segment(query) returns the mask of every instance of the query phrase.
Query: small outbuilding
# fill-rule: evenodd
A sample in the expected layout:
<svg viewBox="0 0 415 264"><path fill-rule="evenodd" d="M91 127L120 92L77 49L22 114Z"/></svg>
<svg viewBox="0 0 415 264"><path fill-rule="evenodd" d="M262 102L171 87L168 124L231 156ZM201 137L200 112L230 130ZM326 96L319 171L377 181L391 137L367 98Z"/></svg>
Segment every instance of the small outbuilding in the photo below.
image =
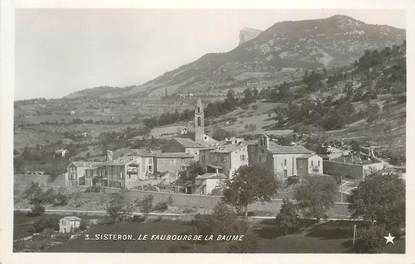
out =
<svg viewBox="0 0 415 264"><path fill-rule="evenodd" d="M225 175L221 173L205 173L205 174L197 176L195 180L196 180L196 189L194 193L196 194L200 194L207 195L212 194L212 191L217 188L221 188L221 187L226 179L227 179L226 175Z"/></svg>
<svg viewBox="0 0 415 264"><path fill-rule="evenodd" d="M59 222L59 233L72 233L76 231L80 228L81 220L81 218L74 216L68 216L61 218Z"/></svg>

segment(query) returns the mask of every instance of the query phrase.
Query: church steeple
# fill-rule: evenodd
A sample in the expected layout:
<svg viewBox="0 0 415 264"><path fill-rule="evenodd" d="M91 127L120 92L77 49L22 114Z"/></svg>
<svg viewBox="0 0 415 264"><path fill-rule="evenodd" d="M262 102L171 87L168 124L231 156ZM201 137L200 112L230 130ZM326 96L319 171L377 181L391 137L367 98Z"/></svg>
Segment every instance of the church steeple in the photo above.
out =
<svg viewBox="0 0 415 264"><path fill-rule="evenodd" d="M195 111L195 116L194 120L195 124L195 142L202 143L204 142L203 138L204 134L204 114L203 105L200 97L199 97L196 104Z"/></svg>

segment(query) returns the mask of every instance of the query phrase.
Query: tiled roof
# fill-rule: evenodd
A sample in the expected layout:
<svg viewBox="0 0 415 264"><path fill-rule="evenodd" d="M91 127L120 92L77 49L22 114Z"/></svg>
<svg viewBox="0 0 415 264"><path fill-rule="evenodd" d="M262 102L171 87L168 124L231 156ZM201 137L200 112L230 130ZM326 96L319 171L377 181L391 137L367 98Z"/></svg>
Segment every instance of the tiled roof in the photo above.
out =
<svg viewBox="0 0 415 264"><path fill-rule="evenodd" d="M112 161L108 161L103 164L104 165L124 165L134 160L136 158L129 156L125 157L124 157L116 159Z"/></svg>
<svg viewBox="0 0 415 264"><path fill-rule="evenodd" d="M131 149L128 154L130 156L141 156L145 157L154 156L154 152L151 152L147 150L143 149Z"/></svg>
<svg viewBox="0 0 415 264"><path fill-rule="evenodd" d="M285 146L279 145L274 142L270 142L269 145L269 151L273 153L274 154L313 154L313 152L300 145L290 146Z"/></svg>
<svg viewBox="0 0 415 264"><path fill-rule="evenodd" d="M70 164L70 165L74 165L76 167L96 167L101 165L105 163L106 162L102 162L86 161L75 161Z"/></svg>
<svg viewBox="0 0 415 264"><path fill-rule="evenodd" d="M212 150L212 152L219 153L229 153L240 149L244 147L246 147L246 143L245 145L243 141L242 143L238 144L229 144L220 146L214 150Z"/></svg>
<svg viewBox="0 0 415 264"><path fill-rule="evenodd" d="M307 159L311 157L316 155L314 154L305 154L303 155L299 156L301 157L296 157L302 159L304 159L302 158Z"/></svg>
<svg viewBox="0 0 415 264"><path fill-rule="evenodd" d="M61 219L63 219L71 221L81 221L81 218L74 216L66 216Z"/></svg>
<svg viewBox="0 0 415 264"><path fill-rule="evenodd" d="M193 155L188 154L183 152L176 152L172 153L157 153L154 155L158 158L193 158Z"/></svg>
<svg viewBox="0 0 415 264"><path fill-rule="evenodd" d="M219 174L213 173L207 173L200 175L195 178L200 180L207 179L227 179L226 175L225 175L222 173L217 173Z"/></svg>
<svg viewBox="0 0 415 264"><path fill-rule="evenodd" d="M189 138L181 138L177 137L173 139L175 140L183 146L189 148L202 148L207 147L201 144L196 142Z"/></svg>

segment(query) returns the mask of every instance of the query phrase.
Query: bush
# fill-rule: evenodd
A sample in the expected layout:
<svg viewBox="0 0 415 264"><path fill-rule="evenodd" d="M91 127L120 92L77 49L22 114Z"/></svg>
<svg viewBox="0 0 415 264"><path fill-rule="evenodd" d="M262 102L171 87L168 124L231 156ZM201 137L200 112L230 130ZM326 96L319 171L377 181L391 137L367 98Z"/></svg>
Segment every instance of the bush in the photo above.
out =
<svg viewBox="0 0 415 264"><path fill-rule="evenodd" d="M67 205L68 201L68 197L65 195L61 193L57 193L54 198L53 201L53 206L63 206Z"/></svg>
<svg viewBox="0 0 415 264"><path fill-rule="evenodd" d="M86 188L85 192L100 192L100 187L98 186L91 186L87 188Z"/></svg>
<svg viewBox="0 0 415 264"><path fill-rule="evenodd" d="M156 204L153 208L153 210L158 211L166 211L168 209L168 205L167 202L160 202Z"/></svg>
<svg viewBox="0 0 415 264"><path fill-rule="evenodd" d="M152 207L153 199L154 199L153 195L147 195L143 200L141 204L142 210L145 213L149 213L151 211Z"/></svg>
<svg viewBox="0 0 415 264"><path fill-rule="evenodd" d="M86 230L87 230L87 221L84 219L82 219L80 223L79 230L83 231Z"/></svg>
<svg viewBox="0 0 415 264"><path fill-rule="evenodd" d="M45 212L45 208L39 203L37 203L31 208L31 213L30 211L28 215L31 216L37 216L41 215Z"/></svg>
<svg viewBox="0 0 415 264"><path fill-rule="evenodd" d="M56 230L60 229L59 228L59 220L57 217L49 216L44 216L33 223L33 232L35 233L39 233L43 231L44 229L48 228Z"/></svg>
<svg viewBox="0 0 415 264"><path fill-rule="evenodd" d="M299 225L298 218L297 209L295 205L287 199L284 199L279 213L276 218L276 223L278 228L281 233L285 235L289 233L295 232L298 228L298 223Z"/></svg>
<svg viewBox="0 0 415 264"><path fill-rule="evenodd" d="M106 217L104 217L98 220L98 224L107 225L111 225L115 223L115 221L112 217L108 216Z"/></svg>
<svg viewBox="0 0 415 264"><path fill-rule="evenodd" d="M142 215L134 215L131 220L133 222L135 222L140 223L145 221L146 217Z"/></svg>
<svg viewBox="0 0 415 264"><path fill-rule="evenodd" d="M42 194L42 190L38 183L36 183L32 182L30 186L27 188L25 190L23 194L23 198L31 199L40 195L41 192Z"/></svg>
<svg viewBox="0 0 415 264"><path fill-rule="evenodd" d="M126 200L125 199L122 195L118 193L113 193L110 201L107 206L106 210L108 215L115 221L122 221L127 219L131 216L132 208L132 207L128 205Z"/></svg>
<svg viewBox="0 0 415 264"><path fill-rule="evenodd" d="M167 201L168 205L171 205L169 206L173 205L174 201L173 197L170 195L168 199L168 203Z"/></svg>
<svg viewBox="0 0 415 264"><path fill-rule="evenodd" d="M382 227L374 225L371 225L357 232L358 233L356 243L355 242L354 250L359 253L379 253L385 244L385 241L383 237L385 233L385 231Z"/></svg>

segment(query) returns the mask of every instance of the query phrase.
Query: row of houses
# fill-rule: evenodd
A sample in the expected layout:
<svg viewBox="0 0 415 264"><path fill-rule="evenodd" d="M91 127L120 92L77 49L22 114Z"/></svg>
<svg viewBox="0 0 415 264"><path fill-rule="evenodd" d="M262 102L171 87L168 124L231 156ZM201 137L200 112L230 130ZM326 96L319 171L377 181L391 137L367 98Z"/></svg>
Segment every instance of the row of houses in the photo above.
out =
<svg viewBox="0 0 415 264"><path fill-rule="evenodd" d="M234 137L220 141L215 140L208 135L204 133L204 114L202 102L199 98L196 105L194 123L195 139L178 137L172 138L161 152L154 152L142 150L131 150L126 156L113 159L112 151L107 151L107 156L105 161L72 162L67 168L66 181L67 186L104 186L120 188L135 188L146 184L173 183L178 179L179 172L184 169L192 162L197 162L205 169L206 173L196 178L196 186L191 187L192 191L203 194L210 193L225 180L233 177L236 170L245 165L259 165L268 167L280 181L292 176L306 177L315 174L323 174L323 159L319 156L302 146L283 146L278 144L265 134L261 136L256 140L246 140Z"/></svg>

